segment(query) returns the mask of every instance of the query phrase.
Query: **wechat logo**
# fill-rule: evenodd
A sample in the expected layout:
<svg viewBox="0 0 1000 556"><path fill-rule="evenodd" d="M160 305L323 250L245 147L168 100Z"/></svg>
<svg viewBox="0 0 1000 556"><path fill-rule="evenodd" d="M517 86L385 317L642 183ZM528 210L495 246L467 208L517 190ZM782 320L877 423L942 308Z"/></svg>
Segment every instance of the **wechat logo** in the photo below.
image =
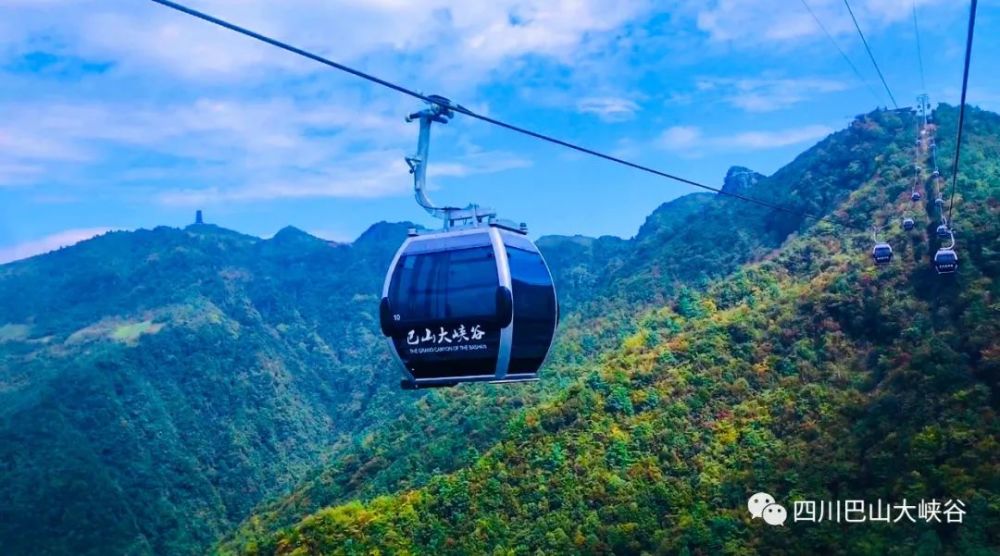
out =
<svg viewBox="0 0 1000 556"><path fill-rule="evenodd" d="M783 525L787 518L787 509L781 505L776 503L774 498L769 494L762 492L758 492L749 498L747 504L748 509L753 519L761 518L770 525Z"/></svg>

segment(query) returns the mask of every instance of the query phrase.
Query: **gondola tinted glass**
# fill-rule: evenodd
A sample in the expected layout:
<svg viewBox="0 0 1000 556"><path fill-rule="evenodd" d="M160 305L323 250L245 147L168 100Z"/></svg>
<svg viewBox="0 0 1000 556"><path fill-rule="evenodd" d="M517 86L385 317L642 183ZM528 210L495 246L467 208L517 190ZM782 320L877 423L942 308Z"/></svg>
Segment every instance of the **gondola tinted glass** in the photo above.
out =
<svg viewBox="0 0 1000 556"><path fill-rule="evenodd" d="M393 322L392 344L416 379L483 375L493 375L501 336L497 320L497 289L499 284L495 257L488 234L471 234L413 242L400 257L390 283L388 299Z"/></svg>
<svg viewBox="0 0 1000 556"><path fill-rule="evenodd" d="M542 257L530 242L523 238L511 234L503 233L504 242L507 246L507 253L511 276L514 304L513 344L508 374L533 373L541 366L551 344L556 323L557 311L555 293L551 277Z"/></svg>
<svg viewBox="0 0 1000 556"><path fill-rule="evenodd" d="M478 247L446 252L438 252L404 255L400 258L390 291L390 302L395 314L401 315L399 322L406 324L449 319L459 316L491 317L496 314L495 291L498 284L496 268L492 247Z"/></svg>

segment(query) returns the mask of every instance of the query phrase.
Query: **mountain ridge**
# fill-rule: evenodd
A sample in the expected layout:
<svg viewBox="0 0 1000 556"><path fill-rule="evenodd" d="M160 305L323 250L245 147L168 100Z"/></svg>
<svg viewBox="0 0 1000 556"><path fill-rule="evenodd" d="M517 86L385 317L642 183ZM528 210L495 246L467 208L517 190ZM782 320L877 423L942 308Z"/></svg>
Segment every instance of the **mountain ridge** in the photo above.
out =
<svg viewBox="0 0 1000 556"><path fill-rule="evenodd" d="M599 354L639 331L633 315L665 304L686 315L697 315L699 280L677 286L672 280L690 270L673 265L657 269L655 258L636 255L641 241L652 254L669 253L676 248L714 252L730 247L730 241L721 239L756 229L763 237L770 231L788 228L787 215L767 211L720 195L698 194L661 205L647 220L650 232L628 240L617 238L542 237L538 243L554 271L562 305L572 307L565 312L559 340L553 351L553 360L543 377L543 384L573 385L572 375L586 372L601 360ZM287 498L263 505L241 529L220 547L223 552L240 552L254 546L269 546L265 540L278 530L320 508L420 487L422 471L436 466L443 472L476 462L461 457L442 466L442 461L430 457L426 466L413 461L406 449L416 450L430 442L449 443L444 435L424 435L419 428L433 426L418 420L417 424L394 426L392 435L376 435L367 441L375 448L358 447L333 458L328 468L304 483ZM851 152L844 145L857 150L853 157L873 156L887 149L902 152L902 146L913 142L904 134L915 122L912 115L878 112L859 118L848 131L835 134L796 158L793 164L803 176L817 171L812 168L830 165L824 158L828 152ZM433 425L437 428L461 427L465 431L483 429L493 431L488 437L504 438L506 429L491 426L495 413L484 423L474 416L484 409L473 396L460 397L464 409L445 407L467 419L463 424L444 417ZM842 172L829 174L816 181L821 188L842 188L842 199L869 180L856 177L864 167L873 172L880 166L875 159L851 166L845 161ZM686 225L683 217L689 214L685 204L710 206L714 217L704 220L729 224L699 235L697 226ZM798 190L798 179L785 168L763 182L760 193ZM713 271L722 276L736 268L733 263L721 264L716 261L692 265L697 272ZM775 251L766 243L757 248L744 250L737 258L767 260ZM611 265L597 271L588 262L602 243ZM598 283L619 280L613 291L595 298ZM673 211L682 218L671 219L663 234L657 234L657 222ZM622 296L616 292L635 288L632 284L644 284L643 295ZM623 249L632 242L633 265L624 267ZM893 167L913 164L902 156L893 156ZM419 479L392 471L400 463ZM569 249L551 254L561 239L568 243ZM414 430L413 442L406 441L406 430ZM683 258L674 257L666 262L684 264ZM350 477L360 488L341 480ZM859 247L860 256L865 260L865 247ZM661 251L652 250L659 243ZM478 451L483 446L472 443Z"/></svg>
<svg viewBox="0 0 1000 556"><path fill-rule="evenodd" d="M867 237L844 236L838 252L825 243L836 237L828 224L772 212L721 195L693 194L657 206L633 237L542 236L537 242L554 274L564 310L559 340L540 384L399 394L397 374L377 328L377 298L389 260L413 223L375 223L350 244L332 244L291 227L266 240L207 225L113 233L50 254L0 266L0 467L11 480L0 486L0 538L12 553L195 553L226 537L220 552L270 551L313 542L303 520L326 505L353 520L368 502L389 494L386 511L407 493L435 493L455 477L473 477L479 465L547 432L531 420L592 402L622 418L649 413L650 399L632 396L630 383L659 380L643 374L619 376L610 362L644 360L670 363L662 348L687 326L709 327L721 308L735 315L765 301L777 312L776 287L805 293L806 286L785 280L770 261L779 258L786 274L817 272L853 256L866 261ZM863 227L862 214L888 219L909 190L907 150L916 121L910 113L878 112L863 116L754 185L754 195L796 209L832 215ZM841 327L857 335L872 325L871 307L834 291ZM979 233L963 240L962 248L987 277L997 272L995 240ZM996 153L995 115L971 112L970 152ZM890 235L901 260L926 259L935 239L917 241L894 231ZM973 230L991 230L989 194L977 209L959 212ZM905 265L925 292L935 291L928 267ZM997 176L979 157L966 174L976 183ZM759 333L736 320L726 322L727 337L748 339ZM947 133L955 110L942 107L941 133ZM567 450L542 437L548 455ZM719 391L712 374L701 397ZM880 274L900 280L904 271L894 267ZM592 547L611 546L605 533ZM839 284L834 276L825 274L815 280ZM768 322L743 318L766 331ZM870 286L870 272L855 275ZM893 304L894 323L903 309ZM604 410L586 414L605 420ZM509 501L517 506L525 490Z"/></svg>
<svg viewBox="0 0 1000 556"><path fill-rule="evenodd" d="M221 553L315 554L342 551L400 553L804 553L992 553L1000 543L997 394L1000 371L1000 287L996 278L1000 272L1000 167L990 158L973 155L963 170L960 207L965 264L956 276L937 277L927 258L939 242L933 234L893 229L888 236L900 255L891 267L875 268L865 254L871 238L820 222L791 236L776 253L715 280L701 293L687 289L666 303L641 313L639 325L561 394L513 414L498 442L469 464L437 476L420 488L402 488L383 496L355 496L303 516L290 527L246 529L236 542L219 546ZM963 499L968 511L963 524L929 524L880 529L870 524L787 524L782 529L753 522L745 509L747 497L763 489L780 499L843 500ZM907 203L909 159L890 150L875 161L873 174L835 210L842 215L893 219ZM1000 151L1000 116L973 111L971 148L986 153ZM941 106L934 116L944 129L954 121L956 110Z"/></svg>

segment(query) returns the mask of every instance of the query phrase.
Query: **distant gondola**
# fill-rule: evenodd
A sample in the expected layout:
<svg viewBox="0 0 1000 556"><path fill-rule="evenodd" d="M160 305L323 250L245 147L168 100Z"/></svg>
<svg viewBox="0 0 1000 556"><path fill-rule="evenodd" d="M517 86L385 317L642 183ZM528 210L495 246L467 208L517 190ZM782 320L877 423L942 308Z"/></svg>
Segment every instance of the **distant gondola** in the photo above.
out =
<svg viewBox="0 0 1000 556"><path fill-rule="evenodd" d="M958 268L958 258L956 253L953 249L947 248L943 248L938 250L934 257L934 265L938 274L948 274L955 273Z"/></svg>
<svg viewBox="0 0 1000 556"><path fill-rule="evenodd" d="M953 230L949 229L946 237L950 237L950 245L939 248L935 255L933 260L934 266L938 274L951 274L956 272L958 268L958 258L955 249L955 239Z"/></svg>
<svg viewBox="0 0 1000 556"><path fill-rule="evenodd" d="M878 243L873 247L872 256L877 265L882 265L889 264L892 259L893 252L891 247L888 243L882 242L883 243Z"/></svg>

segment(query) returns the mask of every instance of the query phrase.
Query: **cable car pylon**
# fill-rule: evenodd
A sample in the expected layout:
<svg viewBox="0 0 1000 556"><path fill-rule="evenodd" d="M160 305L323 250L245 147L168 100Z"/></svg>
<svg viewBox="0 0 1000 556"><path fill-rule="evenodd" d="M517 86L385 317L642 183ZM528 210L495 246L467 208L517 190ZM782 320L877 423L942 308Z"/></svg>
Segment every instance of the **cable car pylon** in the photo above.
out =
<svg viewBox="0 0 1000 556"><path fill-rule="evenodd" d="M917 96L917 106L920 111L921 118L922 122L922 129L926 129L929 122L928 119L929 97L926 93L922 93Z"/></svg>

